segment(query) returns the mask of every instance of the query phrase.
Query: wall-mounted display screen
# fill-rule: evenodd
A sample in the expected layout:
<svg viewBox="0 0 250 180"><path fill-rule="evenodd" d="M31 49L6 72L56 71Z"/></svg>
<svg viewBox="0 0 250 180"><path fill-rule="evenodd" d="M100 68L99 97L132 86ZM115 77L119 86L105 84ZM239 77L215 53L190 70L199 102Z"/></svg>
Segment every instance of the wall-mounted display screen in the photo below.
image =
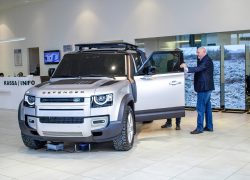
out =
<svg viewBox="0 0 250 180"><path fill-rule="evenodd" d="M185 73L185 106L188 107L196 107L196 103L197 97L196 93L194 90L193 82L194 80L194 74L192 73ZM196 54L197 48L195 47L188 47L186 48L181 48L181 49L183 52L184 61L187 65L188 66L193 67L197 66L197 58Z"/></svg>
<svg viewBox="0 0 250 180"><path fill-rule="evenodd" d="M221 80L220 76L221 76L220 70L221 68L221 62L220 64L221 59L220 46L210 46L206 47L208 55L213 59L214 67L214 77L215 89L212 93L211 98L212 108L220 108L221 106L220 96L221 88L220 84ZM185 106L188 107L196 107L197 94L194 90L194 85L193 87L194 79L194 74L192 73L186 73L185 76ZM190 67L196 67L197 65L197 57L196 53L197 49L196 47L190 47L186 48L180 48L183 50L184 58L185 63Z"/></svg>
<svg viewBox="0 0 250 180"><path fill-rule="evenodd" d="M44 51L44 63L47 64L56 64L60 62L60 51L58 50L52 50L48 51Z"/></svg>
<svg viewBox="0 0 250 180"><path fill-rule="evenodd" d="M221 53L220 46L208 46L204 48L208 49L207 50L207 53L209 57L213 60L214 70L214 81L215 89L213 92L212 90L211 99L212 108L221 108Z"/></svg>
<svg viewBox="0 0 250 180"><path fill-rule="evenodd" d="M245 45L228 45L224 46L224 71L225 85L224 83L225 89L225 109L240 110L245 110L246 106L245 99L246 101L245 92L245 82L246 52Z"/></svg>

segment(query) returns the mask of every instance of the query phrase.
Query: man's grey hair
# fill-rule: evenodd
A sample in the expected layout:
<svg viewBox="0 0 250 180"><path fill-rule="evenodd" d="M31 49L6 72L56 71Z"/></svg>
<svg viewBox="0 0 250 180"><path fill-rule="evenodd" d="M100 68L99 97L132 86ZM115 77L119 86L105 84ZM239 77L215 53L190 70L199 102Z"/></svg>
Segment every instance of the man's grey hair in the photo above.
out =
<svg viewBox="0 0 250 180"><path fill-rule="evenodd" d="M205 54L207 54L207 49L203 46L201 47L197 48L205 51Z"/></svg>

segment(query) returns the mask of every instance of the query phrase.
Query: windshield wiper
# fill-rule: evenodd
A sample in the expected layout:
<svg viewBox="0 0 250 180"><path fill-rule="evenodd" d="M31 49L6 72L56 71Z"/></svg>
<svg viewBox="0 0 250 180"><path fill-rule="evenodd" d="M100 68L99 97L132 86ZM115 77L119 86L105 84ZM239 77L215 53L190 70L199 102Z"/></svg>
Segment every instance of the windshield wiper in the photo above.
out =
<svg viewBox="0 0 250 180"><path fill-rule="evenodd" d="M109 75L95 74L90 74L86 75L79 75L81 76L77 75L79 76L75 75L74 76L72 75L66 75L54 76L51 78L79 78L80 79L84 77L107 77L115 79L115 76L113 75Z"/></svg>
<svg viewBox="0 0 250 180"><path fill-rule="evenodd" d="M107 77L115 79L115 76L114 75L110 75L96 74L87 74L89 75L79 76L80 77Z"/></svg>
<svg viewBox="0 0 250 180"><path fill-rule="evenodd" d="M54 76L51 78L74 78L76 76L68 75L62 75L58 76Z"/></svg>

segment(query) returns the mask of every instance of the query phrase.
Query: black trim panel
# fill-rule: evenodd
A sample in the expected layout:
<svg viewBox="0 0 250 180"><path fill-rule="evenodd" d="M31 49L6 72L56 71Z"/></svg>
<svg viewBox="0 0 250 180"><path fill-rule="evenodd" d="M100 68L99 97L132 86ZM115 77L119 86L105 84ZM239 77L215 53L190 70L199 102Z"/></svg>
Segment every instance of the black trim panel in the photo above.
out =
<svg viewBox="0 0 250 180"><path fill-rule="evenodd" d="M40 102L43 103L80 103L84 102L84 98L80 97L76 97L72 98L40 98Z"/></svg>
<svg viewBox="0 0 250 180"><path fill-rule="evenodd" d="M73 84L92 84L100 80L101 79L63 79L65 80L60 80L53 82L50 83L50 85L58 85Z"/></svg>
<svg viewBox="0 0 250 180"><path fill-rule="evenodd" d="M101 85L102 86L106 86L114 84L120 81L111 80L113 81L109 81Z"/></svg>
<svg viewBox="0 0 250 180"><path fill-rule="evenodd" d="M84 123L84 117L39 117L40 124L41 123L57 124L79 124Z"/></svg>
<svg viewBox="0 0 250 180"><path fill-rule="evenodd" d="M85 109L39 109L39 111L82 111Z"/></svg>
<svg viewBox="0 0 250 180"><path fill-rule="evenodd" d="M185 106L183 106L179 107L166 108L158 109L153 109L149 110L137 111L135 113L135 118L137 122L146 121L150 121L154 120L170 118L183 117L185 116Z"/></svg>
<svg viewBox="0 0 250 180"><path fill-rule="evenodd" d="M131 94L128 94L124 96L121 102L118 115L118 121L122 121L125 108L129 103L129 102L133 102L133 106L131 107L133 110L134 112L134 100Z"/></svg>
<svg viewBox="0 0 250 180"><path fill-rule="evenodd" d="M41 83L35 86L35 87L39 88L47 84L49 84L49 82L47 81L42 83Z"/></svg>

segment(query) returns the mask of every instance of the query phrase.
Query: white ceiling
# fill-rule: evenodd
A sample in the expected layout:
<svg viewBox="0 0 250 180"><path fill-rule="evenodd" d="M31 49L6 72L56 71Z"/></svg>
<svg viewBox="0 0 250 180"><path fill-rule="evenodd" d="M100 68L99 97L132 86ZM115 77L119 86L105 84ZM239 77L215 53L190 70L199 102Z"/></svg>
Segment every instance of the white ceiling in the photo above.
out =
<svg viewBox="0 0 250 180"><path fill-rule="evenodd" d="M31 2L40 1L38 0L0 0L0 11L5 9L9 9L10 8L24 5L28 3L33 3Z"/></svg>

